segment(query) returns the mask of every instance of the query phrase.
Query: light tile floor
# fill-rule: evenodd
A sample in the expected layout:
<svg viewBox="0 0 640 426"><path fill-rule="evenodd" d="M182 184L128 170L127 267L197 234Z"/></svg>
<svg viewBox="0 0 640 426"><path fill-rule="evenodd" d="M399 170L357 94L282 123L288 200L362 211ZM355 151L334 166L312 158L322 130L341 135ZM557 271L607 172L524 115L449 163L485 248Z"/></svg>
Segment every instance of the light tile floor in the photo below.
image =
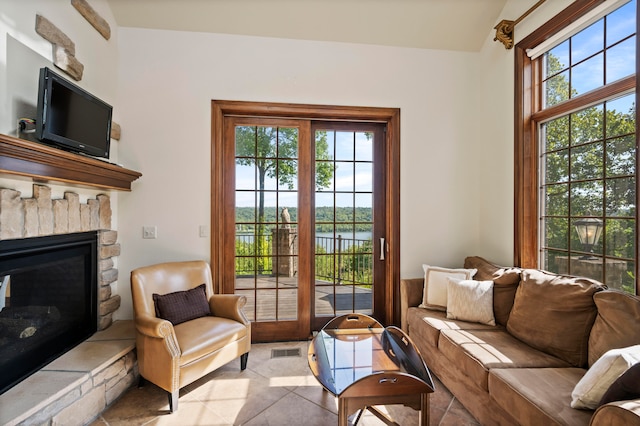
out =
<svg viewBox="0 0 640 426"><path fill-rule="evenodd" d="M262 425L282 426L300 424L307 426L337 425L337 400L322 388L310 372L306 357L309 342L284 342L252 345L246 371L240 371L240 362L236 360L182 389L177 411L170 415L168 409L168 400L165 392L149 382L143 388L133 387L96 419L90 426L147 425L245 425L249 426ZM435 377L436 392L430 398L430 425L479 426L475 420ZM400 426L418 425L418 412L408 407L393 405L378 408L388 413ZM299 347L301 357L270 358L272 349L289 349ZM369 412L365 412L357 425L376 426L385 424Z"/></svg>

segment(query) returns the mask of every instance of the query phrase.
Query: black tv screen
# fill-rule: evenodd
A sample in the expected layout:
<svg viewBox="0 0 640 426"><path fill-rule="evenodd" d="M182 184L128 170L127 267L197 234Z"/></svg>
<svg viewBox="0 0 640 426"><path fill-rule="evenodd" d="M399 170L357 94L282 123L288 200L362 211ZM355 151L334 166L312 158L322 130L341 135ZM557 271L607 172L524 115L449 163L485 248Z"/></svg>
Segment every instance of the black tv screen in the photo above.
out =
<svg viewBox="0 0 640 426"><path fill-rule="evenodd" d="M109 158L112 110L111 106L86 91L45 67L40 70L36 124L36 137L44 143L51 144L66 150L82 153L97 157Z"/></svg>

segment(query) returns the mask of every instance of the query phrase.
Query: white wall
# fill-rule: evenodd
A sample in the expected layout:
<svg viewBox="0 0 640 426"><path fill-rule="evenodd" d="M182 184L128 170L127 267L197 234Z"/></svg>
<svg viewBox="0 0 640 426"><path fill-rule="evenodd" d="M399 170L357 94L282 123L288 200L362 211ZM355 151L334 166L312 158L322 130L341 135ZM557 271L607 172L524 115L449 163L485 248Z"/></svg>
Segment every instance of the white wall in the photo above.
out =
<svg viewBox="0 0 640 426"><path fill-rule="evenodd" d="M514 254L514 104L514 51L505 49L502 43L494 42L495 31L491 30L481 51L478 66L479 84L475 86L478 97L478 131L473 148L476 152L474 163L478 184L477 235L475 252L499 264L512 265ZM573 2L570 0L555 0L543 4L515 27L515 43L519 41ZM531 7L534 1L509 0L500 15L500 19L515 20Z"/></svg>
<svg viewBox="0 0 640 426"><path fill-rule="evenodd" d="M209 239L198 237L198 226L209 224L210 202L210 100L215 99L387 107L401 108L401 267L403 276L420 276L422 262L457 267L475 243L476 221L468 219L474 208L475 179L473 170L467 166L474 160L468 144L477 132L468 121L476 112L474 71L479 54L210 34L123 28L120 32L120 67L119 103L121 107L123 134L120 149L120 160L125 166L143 172L142 180L134 183L133 192L120 197L120 233L122 244L120 271L123 276L136 267L157 262L198 258L209 260ZM154 240L141 239L143 225L158 226L158 238Z"/></svg>

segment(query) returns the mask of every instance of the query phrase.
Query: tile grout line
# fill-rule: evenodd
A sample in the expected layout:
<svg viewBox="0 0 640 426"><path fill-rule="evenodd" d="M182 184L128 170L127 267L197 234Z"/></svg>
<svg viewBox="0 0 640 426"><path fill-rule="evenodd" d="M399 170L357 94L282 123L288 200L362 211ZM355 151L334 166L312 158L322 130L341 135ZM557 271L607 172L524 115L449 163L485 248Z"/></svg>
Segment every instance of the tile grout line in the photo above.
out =
<svg viewBox="0 0 640 426"><path fill-rule="evenodd" d="M439 423L438 426L442 425L442 424L450 410L456 398L453 395L452 397Z"/></svg>

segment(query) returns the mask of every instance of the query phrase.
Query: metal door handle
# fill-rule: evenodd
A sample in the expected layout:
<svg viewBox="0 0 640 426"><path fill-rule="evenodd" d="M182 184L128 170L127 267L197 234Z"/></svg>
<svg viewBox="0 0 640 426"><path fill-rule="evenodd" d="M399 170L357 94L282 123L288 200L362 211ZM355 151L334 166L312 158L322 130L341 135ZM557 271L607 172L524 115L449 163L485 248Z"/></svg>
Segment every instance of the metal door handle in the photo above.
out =
<svg viewBox="0 0 640 426"><path fill-rule="evenodd" d="M383 261L385 260L385 238L381 237L380 240L380 260Z"/></svg>

